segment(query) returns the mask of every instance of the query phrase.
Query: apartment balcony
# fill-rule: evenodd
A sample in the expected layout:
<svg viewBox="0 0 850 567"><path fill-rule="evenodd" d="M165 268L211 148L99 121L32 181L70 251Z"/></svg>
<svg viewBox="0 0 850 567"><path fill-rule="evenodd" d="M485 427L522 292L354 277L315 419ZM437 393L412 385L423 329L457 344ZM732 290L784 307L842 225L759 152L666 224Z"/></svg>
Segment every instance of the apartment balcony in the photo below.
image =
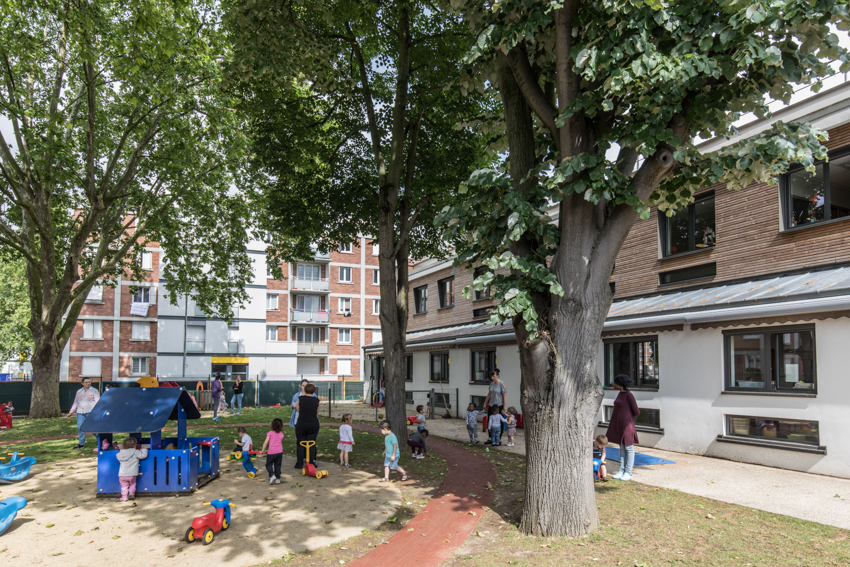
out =
<svg viewBox="0 0 850 567"><path fill-rule="evenodd" d="M292 309L291 312L291 322L302 323L306 323L325 324L329 323L329 311L311 311Z"/></svg>
<svg viewBox="0 0 850 567"><path fill-rule="evenodd" d="M313 260L316 261L326 262L330 262L330 252L321 252L316 249L313 249Z"/></svg>
<svg viewBox="0 0 850 567"><path fill-rule="evenodd" d="M329 352L329 345L326 341L325 343L297 343L297 354L302 355L327 355Z"/></svg>
<svg viewBox="0 0 850 567"><path fill-rule="evenodd" d="M329 279L319 280L314 280L298 279L294 279L292 289L301 292L308 292L329 293Z"/></svg>

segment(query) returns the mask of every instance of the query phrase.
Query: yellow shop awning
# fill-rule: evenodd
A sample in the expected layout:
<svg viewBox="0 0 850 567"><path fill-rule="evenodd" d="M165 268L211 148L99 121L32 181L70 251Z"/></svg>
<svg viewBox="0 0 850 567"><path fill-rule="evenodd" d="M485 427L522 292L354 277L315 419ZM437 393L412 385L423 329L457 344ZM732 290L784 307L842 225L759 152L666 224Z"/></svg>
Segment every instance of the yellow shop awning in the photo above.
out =
<svg viewBox="0 0 850 567"><path fill-rule="evenodd" d="M214 364L249 364L249 357L211 357L211 362Z"/></svg>

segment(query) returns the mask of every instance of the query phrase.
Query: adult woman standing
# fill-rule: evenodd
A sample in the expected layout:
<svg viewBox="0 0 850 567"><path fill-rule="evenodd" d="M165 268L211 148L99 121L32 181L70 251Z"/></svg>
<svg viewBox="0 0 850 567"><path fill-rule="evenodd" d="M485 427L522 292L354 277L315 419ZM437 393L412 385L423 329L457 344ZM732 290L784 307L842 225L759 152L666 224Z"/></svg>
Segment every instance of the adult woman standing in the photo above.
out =
<svg viewBox="0 0 850 567"><path fill-rule="evenodd" d="M243 395L243 389L244 385L241 379L241 376L237 375L236 377L236 381L233 387L233 395L231 401L230 413L233 414L236 409L236 415L241 415L241 410ZM237 408L237 403L238 405L238 411Z"/></svg>
<svg viewBox="0 0 850 567"><path fill-rule="evenodd" d="M627 388L632 382L629 376L622 374L614 377L614 388L620 392L615 400L607 434L609 441L618 443L620 451L620 471L612 477L619 480L628 481L632 479L632 472L634 461L634 445L639 442L635 425L635 419L640 413L633 395Z"/></svg>
<svg viewBox="0 0 850 567"><path fill-rule="evenodd" d="M221 380L221 376L219 372L217 372L212 383L211 390L211 399L212 397L214 415L213 416L213 421L221 421L218 417L218 412L222 395L223 386Z"/></svg>
<svg viewBox="0 0 850 567"><path fill-rule="evenodd" d="M315 385L308 383L304 387L304 395L299 397L295 403L296 409L298 413L297 421L295 427L296 437L297 461L294 468L303 468L307 453L306 448L300 444L304 441L316 441L320 426L318 416L320 400L314 396L316 389ZM315 444L310 449L310 453L309 462L315 463L317 450Z"/></svg>
<svg viewBox="0 0 850 567"><path fill-rule="evenodd" d="M291 403L292 412L290 421L289 426L293 428L296 426L298 415L297 407L296 403L298 399L304 392L305 387L309 382L305 379L301 379L299 390L294 394Z"/></svg>

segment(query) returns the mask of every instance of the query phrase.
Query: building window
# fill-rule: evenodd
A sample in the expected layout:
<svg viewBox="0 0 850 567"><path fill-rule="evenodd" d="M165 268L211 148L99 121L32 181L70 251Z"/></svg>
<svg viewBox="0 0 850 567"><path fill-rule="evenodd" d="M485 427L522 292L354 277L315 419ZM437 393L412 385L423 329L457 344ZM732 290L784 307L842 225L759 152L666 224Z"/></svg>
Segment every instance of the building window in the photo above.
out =
<svg viewBox="0 0 850 567"><path fill-rule="evenodd" d="M148 341L150 340L150 323L146 322L132 322L131 335L131 340Z"/></svg>
<svg viewBox="0 0 850 567"><path fill-rule="evenodd" d="M451 402L451 394L446 393L434 392L434 407L445 408L449 409L452 407Z"/></svg>
<svg viewBox="0 0 850 567"><path fill-rule="evenodd" d="M186 352L205 352L205 326L201 324L197 325L193 325L189 324L186 329Z"/></svg>
<svg viewBox="0 0 850 567"><path fill-rule="evenodd" d="M300 280L319 281L321 280L321 269L319 265L298 264L296 268L296 278Z"/></svg>
<svg viewBox="0 0 850 567"><path fill-rule="evenodd" d="M484 351L471 351L472 369L470 383L489 383L491 374L496 367L496 350L488 350Z"/></svg>
<svg viewBox="0 0 850 567"><path fill-rule="evenodd" d="M351 298L346 298L340 297L338 302L339 312L344 315L351 312Z"/></svg>
<svg viewBox="0 0 850 567"><path fill-rule="evenodd" d="M474 405L476 410L480 411L484 411L484 405L486 396L472 395L470 397L470 402Z"/></svg>
<svg viewBox="0 0 850 567"><path fill-rule="evenodd" d="M81 364L81 377L101 377L101 357L82 357Z"/></svg>
<svg viewBox="0 0 850 567"><path fill-rule="evenodd" d="M93 285L90 289L85 302L98 303L103 303L103 285Z"/></svg>
<svg viewBox="0 0 850 567"><path fill-rule="evenodd" d="M341 244L339 248L339 252L341 253L345 253L349 254L353 253L353 247L352 243L348 243L344 244Z"/></svg>
<svg viewBox="0 0 850 567"><path fill-rule="evenodd" d="M639 407L640 415L635 418L635 424L638 426L661 429L660 418L660 410L656 409L640 408ZM604 408L604 418L605 422L610 422L613 412L613 406L606 406Z"/></svg>
<svg viewBox="0 0 850 567"><path fill-rule="evenodd" d="M372 247L372 256L378 256L379 254L379 243L375 242L373 242Z"/></svg>
<svg viewBox="0 0 850 567"><path fill-rule="evenodd" d="M414 394L415 393L406 391L405 394L405 404L408 405L413 405L414 403Z"/></svg>
<svg viewBox="0 0 850 567"><path fill-rule="evenodd" d="M839 157L831 157L829 161L816 164L814 173L810 173L801 168L782 176L780 183L783 206L785 213L785 228L791 228L850 216L850 154Z"/></svg>
<svg viewBox="0 0 850 567"><path fill-rule="evenodd" d="M352 283L351 273L352 274L350 267L339 267L339 281L343 283Z"/></svg>
<svg viewBox="0 0 850 567"><path fill-rule="evenodd" d="M278 294L266 294L266 307L267 311L274 310L278 310Z"/></svg>
<svg viewBox="0 0 850 567"><path fill-rule="evenodd" d="M453 277L438 281L438 289L440 308L445 308L453 306L454 302L453 285Z"/></svg>
<svg viewBox="0 0 850 567"><path fill-rule="evenodd" d="M373 306L372 314L375 315L379 315L380 313L380 300L378 299L374 299L372 300Z"/></svg>
<svg viewBox="0 0 850 567"><path fill-rule="evenodd" d="M449 383L449 353L431 353L431 369L430 382L434 382Z"/></svg>
<svg viewBox="0 0 850 567"><path fill-rule="evenodd" d="M351 344L351 329L344 329L340 328L338 331L338 344Z"/></svg>
<svg viewBox="0 0 850 567"><path fill-rule="evenodd" d="M413 382L412 372L413 366L412 355L408 355L404 358L406 358L406 369L405 382Z"/></svg>
<svg viewBox="0 0 850 567"><path fill-rule="evenodd" d="M415 314L427 313L427 286L428 285L414 288L414 308Z"/></svg>
<svg viewBox="0 0 850 567"><path fill-rule="evenodd" d="M83 320L83 339L102 339L102 321L98 320Z"/></svg>
<svg viewBox="0 0 850 567"><path fill-rule="evenodd" d="M228 326L227 337L228 342L227 345L227 352L230 354L237 354L239 351L239 322L234 322L233 324Z"/></svg>
<svg viewBox="0 0 850 567"><path fill-rule="evenodd" d="M346 376L351 376L351 359L337 359L337 375Z"/></svg>
<svg viewBox="0 0 850 567"><path fill-rule="evenodd" d="M382 342L382 331L380 330L372 330L372 343L377 343Z"/></svg>
<svg viewBox="0 0 850 567"><path fill-rule="evenodd" d="M379 273L379 269L376 269L372 270L373 277L372 278L372 284L374 285L378 285L380 284Z"/></svg>
<svg viewBox="0 0 850 567"><path fill-rule="evenodd" d="M313 343L311 344L321 343L321 332L319 328L307 327L298 327L295 331L296 342L301 343Z"/></svg>
<svg viewBox="0 0 850 567"><path fill-rule="evenodd" d="M143 287L137 288L133 295L133 303L144 303L149 304L151 303L150 298L151 298L150 291L150 287Z"/></svg>
<svg viewBox="0 0 850 567"><path fill-rule="evenodd" d="M771 441L799 443L816 446L820 446L819 435L819 422L770 418L751 416L744 416L726 415L726 425L727 435L739 437L754 438Z"/></svg>
<svg viewBox="0 0 850 567"><path fill-rule="evenodd" d="M661 285L677 283L699 279L716 277L716 263L709 263L696 266L690 267L659 273L659 284Z"/></svg>
<svg viewBox="0 0 850 567"><path fill-rule="evenodd" d="M657 336L636 339L632 338L620 340L605 341L605 387L612 387L614 377L620 374L628 375L632 379L634 388L652 389L657 391L659 383L659 361Z"/></svg>
<svg viewBox="0 0 850 567"><path fill-rule="evenodd" d="M779 328L728 332L724 332L725 350L725 386L727 391L806 392L816 393L817 384L816 375L815 330L813 326L805 327Z"/></svg>
<svg viewBox="0 0 850 567"><path fill-rule="evenodd" d="M153 269L152 264L152 260L153 252L143 252L141 255L141 266L143 270L150 271Z"/></svg>
<svg viewBox="0 0 850 567"><path fill-rule="evenodd" d="M278 326L266 326L266 341L277 341L278 330Z"/></svg>
<svg viewBox="0 0 850 567"><path fill-rule="evenodd" d="M131 357L131 374L136 375L144 375L148 373L148 357Z"/></svg>
<svg viewBox="0 0 850 567"><path fill-rule="evenodd" d="M473 319L489 318L492 312L493 306L483 307L484 308L473 309L472 315Z"/></svg>
<svg viewBox="0 0 850 567"><path fill-rule="evenodd" d="M490 298L490 286L486 286L480 290L475 290L475 300L481 300ZM474 270L473 276L474 280L492 271L487 266L480 266Z"/></svg>
<svg viewBox="0 0 850 567"><path fill-rule="evenodd" d="M696 197L694 203L678 210L671 216L659 215L663 255L666 257L692 251L713 248L716 244L715 219L715 200L714 193L710 192Z"/></svg>

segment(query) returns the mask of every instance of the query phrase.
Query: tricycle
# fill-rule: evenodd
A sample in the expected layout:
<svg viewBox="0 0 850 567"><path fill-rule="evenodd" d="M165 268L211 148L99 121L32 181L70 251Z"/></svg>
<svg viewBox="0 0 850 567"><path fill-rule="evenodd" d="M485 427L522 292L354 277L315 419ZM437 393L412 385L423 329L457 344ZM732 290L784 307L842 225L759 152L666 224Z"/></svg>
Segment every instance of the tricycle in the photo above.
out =
<svg viewBox="0 0 850 567"><path fill-rule="evenodd" d="M214 500L203 505L210 505L216 510L203 516L194 519L191 527L186 531L185 540L188 544L200 539L205 546L212 543L215 533L229 528L231 517L231 507L235 507L227 500Z"/></svg>

